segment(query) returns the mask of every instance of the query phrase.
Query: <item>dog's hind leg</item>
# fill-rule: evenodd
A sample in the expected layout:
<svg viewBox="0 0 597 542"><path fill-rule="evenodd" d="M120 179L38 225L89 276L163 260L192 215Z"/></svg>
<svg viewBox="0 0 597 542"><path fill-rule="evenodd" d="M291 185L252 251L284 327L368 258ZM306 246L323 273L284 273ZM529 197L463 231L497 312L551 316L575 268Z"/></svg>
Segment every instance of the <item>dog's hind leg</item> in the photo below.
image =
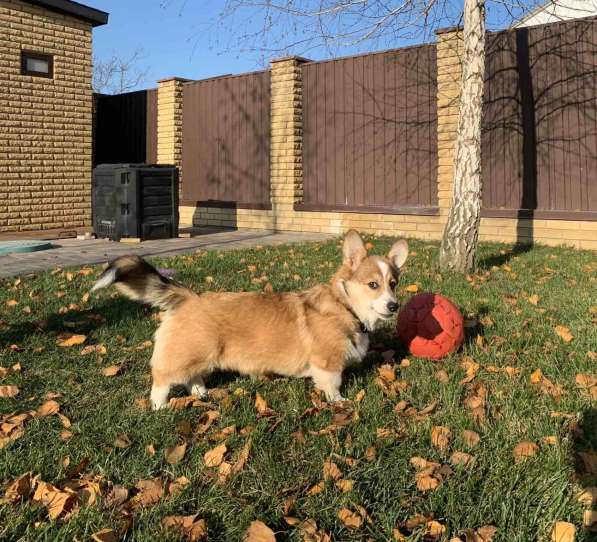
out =
<svg viewBox="0 0 597 542"><path fill-rule="evenodd" d="M207 389L203 377L200 375L194 375L191 379L185 386L188 392L198 398L203 398L207 396Z"/></svg>
<svg viewBox="0 0 597 542"><path fill-rule="evenodd" d="M316 387L324 392L327 400L331 402L341 401L344 400L340 392L340 388L342 381L342 372L330 372L311 365L309 373Z"/></svg>

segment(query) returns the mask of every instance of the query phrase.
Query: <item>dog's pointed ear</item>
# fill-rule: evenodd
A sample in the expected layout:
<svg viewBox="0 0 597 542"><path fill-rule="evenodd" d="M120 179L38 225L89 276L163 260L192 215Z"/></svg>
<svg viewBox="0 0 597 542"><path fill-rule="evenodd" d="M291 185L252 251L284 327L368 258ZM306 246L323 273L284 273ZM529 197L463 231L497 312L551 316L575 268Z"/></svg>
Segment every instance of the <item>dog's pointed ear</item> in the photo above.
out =
<svg viewBox="0 0 597 542"><path fill-rule="evenodd" d="M351 230L344 236L343 249L343 264L348 265L353 271L357 269L360 264L367 255L367 251L361 238L355 230Z"/></svg>
<svg viewBox="0 0 597 542"><path fill-rule="evenodd" d="M400 269L402 267L408 256L408 243L404 240L399 240L393 245L388 253L388 259L390 259L396 267Z"/></svg>

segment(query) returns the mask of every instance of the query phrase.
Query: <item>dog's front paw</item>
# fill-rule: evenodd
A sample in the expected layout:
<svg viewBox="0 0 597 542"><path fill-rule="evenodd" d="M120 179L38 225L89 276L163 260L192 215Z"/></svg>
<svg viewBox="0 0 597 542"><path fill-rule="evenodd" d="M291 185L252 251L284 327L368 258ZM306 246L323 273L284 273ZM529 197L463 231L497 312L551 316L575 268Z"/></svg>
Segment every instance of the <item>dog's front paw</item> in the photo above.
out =
<svg viewBox="0 0 597 542"><path fill-rule="evenodd" d="M326 393L326 398L328 402L339 402L347 400L341 395L341 394L338 390L334 392Z"/></svg>

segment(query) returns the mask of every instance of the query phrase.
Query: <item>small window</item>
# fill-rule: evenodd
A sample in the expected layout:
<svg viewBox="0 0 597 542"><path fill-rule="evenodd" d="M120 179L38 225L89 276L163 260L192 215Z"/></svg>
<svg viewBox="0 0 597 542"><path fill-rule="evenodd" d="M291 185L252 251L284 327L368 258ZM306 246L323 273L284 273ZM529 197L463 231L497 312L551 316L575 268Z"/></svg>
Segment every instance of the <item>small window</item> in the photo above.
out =
<svg viewBox="0 0 597 542"><path fill-rule="evenodd" d="M29 75L49 78L53 78L53 56L46 54L28 51L21 51L21 75Z"/></svg>

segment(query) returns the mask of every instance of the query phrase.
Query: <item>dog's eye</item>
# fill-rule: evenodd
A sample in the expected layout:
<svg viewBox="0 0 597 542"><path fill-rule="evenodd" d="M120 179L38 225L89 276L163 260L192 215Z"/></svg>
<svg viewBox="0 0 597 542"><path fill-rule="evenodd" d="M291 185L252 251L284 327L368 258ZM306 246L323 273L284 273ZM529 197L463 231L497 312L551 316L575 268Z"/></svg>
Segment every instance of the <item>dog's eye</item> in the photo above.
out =
<svg viewBox="0 0 597 542"><path fill-rule="evenodd" d="M379 288L379 284L377 282L373 281L368 284L370 288L374 290Z"/></svg>
<svg viewBox="0 0 597 542"><path fill-rule="evenodd" d="M397 283L395 281L391 281L389 285L392 290L394 290L396 287Z"/></svg>

